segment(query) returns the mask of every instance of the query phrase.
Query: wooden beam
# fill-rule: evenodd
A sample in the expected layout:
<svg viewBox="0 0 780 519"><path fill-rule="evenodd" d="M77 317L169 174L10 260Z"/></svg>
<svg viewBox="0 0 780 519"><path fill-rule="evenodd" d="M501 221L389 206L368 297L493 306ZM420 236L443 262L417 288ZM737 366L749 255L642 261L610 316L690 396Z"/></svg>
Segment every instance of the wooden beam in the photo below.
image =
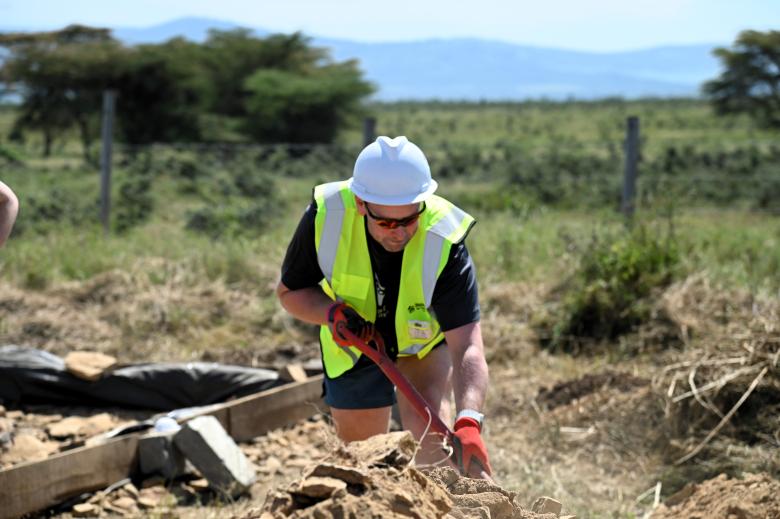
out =
<svg viewBox="0 0 780 519"><path fill-rule="evenodd" d="M231 401L187 417L183 422L199 416L209 415L215 416L232 438L238 442L246 441L279 427L289 425L323 411L326 407L321 397L323 375L318 375L301 382L295 382Z"/></svg>
<svg viewBox="0 0 780 519"><path fill-rule="evenodd" d="M96 446L84 447L57 454L44 460L25 463L0 471L0 519L17 517L53 506L69 497L104 488L135 473L138 465L137 448L141 434L135 433L113 439ZM212 415L218 418L230 435L238 442L251 439L272 429L292 424L320 412L324 407L320 396L323 376L319 375L302 382L288 384L219 405L193 416Z"/></svg>
<svg viewBox="0 0 780 519"><path fill-rule="evenodd" d="M52 506L72 496L104 488L126 477L135 470L137 463L137 447L139 435L135 434L116 438L98 446L83 447L57 454L41 461L25 463L0 471L0 517L4 519L17 517Z"/></svg>
<svg viewBox="0 0 780 519"><path fill-rule="evenodd" d="M321 412L326 409L321 397L323 376L319 375L301 382L293 383L266 391L263 400L256 399L251 396L226 404L229 408L229 423L228 432L237 442L246 441L272 430L287 425L292 424Z"/></svg>

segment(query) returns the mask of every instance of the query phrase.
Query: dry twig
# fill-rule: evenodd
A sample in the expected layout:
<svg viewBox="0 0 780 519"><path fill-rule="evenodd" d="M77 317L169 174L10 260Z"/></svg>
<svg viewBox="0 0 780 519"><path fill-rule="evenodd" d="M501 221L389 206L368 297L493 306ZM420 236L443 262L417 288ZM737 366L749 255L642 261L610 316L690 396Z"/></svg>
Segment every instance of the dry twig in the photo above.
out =
<svg viewBox="0 0 780 519"><path fill-rule="evenodd" d="M747 399L767 372L769 368L765 366L754 380L753 380L748 388L738 401L716 426L694 450L676 461L675 465L681 464L696 456L706 445L711 439L715 437L722 428L731 418Z"/></svg>

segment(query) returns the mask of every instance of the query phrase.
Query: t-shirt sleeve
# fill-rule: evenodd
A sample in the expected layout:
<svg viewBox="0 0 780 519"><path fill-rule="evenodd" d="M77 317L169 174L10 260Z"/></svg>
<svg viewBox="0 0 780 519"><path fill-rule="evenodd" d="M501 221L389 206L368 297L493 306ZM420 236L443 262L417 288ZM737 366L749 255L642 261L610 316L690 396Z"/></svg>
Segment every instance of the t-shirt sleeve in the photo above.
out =
<svg viewBox="0 0 780 519"><path fill-rule="evenodd" d="M305 211L288 246L281 270L281 280L284 285L291 290L296 290L316 286L324 277L318 262L315 244L315 218L317 210L316 204L313 200Z"/></svg>
<svg viewBox="0 0 780 519"><path fill-rule="evenodd" d="M432 308L444 332L480 320L480 308L478 296L478 288L475 267L464 241L452 246L448 260L441 274L437 280L432 299Z"/></svg>

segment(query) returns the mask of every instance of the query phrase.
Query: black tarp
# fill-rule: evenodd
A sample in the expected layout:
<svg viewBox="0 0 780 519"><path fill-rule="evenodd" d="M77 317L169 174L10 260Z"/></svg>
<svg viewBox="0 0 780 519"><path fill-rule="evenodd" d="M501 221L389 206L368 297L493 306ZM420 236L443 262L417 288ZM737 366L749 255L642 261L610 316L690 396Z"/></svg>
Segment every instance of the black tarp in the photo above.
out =
<svg viewBox="0 0 780 519"><path fill-rule="evenodd" d="M178 408L207 405L265 390L283 384L273 370L202 362L180 363L148 363L128 365L114 370L93 382L77 378L66 370L64 360L58 356L38 349L19 346L2 346L0 350L0 402L7 407L34 404L84 405L98 407L113 406L166 411Z"/></svg>

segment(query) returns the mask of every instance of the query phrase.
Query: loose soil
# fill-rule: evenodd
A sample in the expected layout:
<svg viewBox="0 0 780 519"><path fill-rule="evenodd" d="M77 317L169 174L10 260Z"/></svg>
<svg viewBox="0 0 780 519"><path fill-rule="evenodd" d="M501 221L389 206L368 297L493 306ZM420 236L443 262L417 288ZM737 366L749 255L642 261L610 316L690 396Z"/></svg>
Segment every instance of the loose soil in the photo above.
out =
<svg viewBox="0 0 780 519"><path fill-rule="evenodd" d="M357 506L378 507L387 517L407 511L422 517L446 513L456 517L524 517L537 497L552 496L563 504L562 513L582 517L628 516L679 517L778 517L780 438L780 300L712 286L705 276L694 276L669 288L657 300L653 315L663 316L664 334L653 334L654 322L648 322L597 357L558 355L542 350L531 322L551 294L547 286L518 284L487 285L482 292L482 327L491 374L485 437L498 486L461 493L461 485L444 470L398 462L372 466L340 446L325 418L318 417L240 445L257 469L258 476L247 497L231 503L223 502L196 473L173 482L145 481L95 494L56 513L71 514L175 515L181 517L266 517L286 510L297 517L315 517L314 510L357 510ZM292 321L274 305L257 302L272 292L193 281L172 268L163 282L152 282L139 271L107 274L84 283L71 283L37 292L24 291L0 282L0 343L36 346L64 356L68 351L90 349L114 355L122 362L202 360L279 367L292 360L303 362L318 356L315 330ZM7 465L48 455L89 441L90 435L135 419L109 410L27 409L0 412L0 463ZM65 420L74 414L84 420L107 413L90 433ZM365 476L362 489L345 480L349 473L322 467L347 466ZM653 337L668 336L671 322L679 340L672 349ZM492 494L488 502L471 501L474 494ZM74 510L76 504L92 505L92 511ZM461 503L480 503L459 509Z"/></svg>

